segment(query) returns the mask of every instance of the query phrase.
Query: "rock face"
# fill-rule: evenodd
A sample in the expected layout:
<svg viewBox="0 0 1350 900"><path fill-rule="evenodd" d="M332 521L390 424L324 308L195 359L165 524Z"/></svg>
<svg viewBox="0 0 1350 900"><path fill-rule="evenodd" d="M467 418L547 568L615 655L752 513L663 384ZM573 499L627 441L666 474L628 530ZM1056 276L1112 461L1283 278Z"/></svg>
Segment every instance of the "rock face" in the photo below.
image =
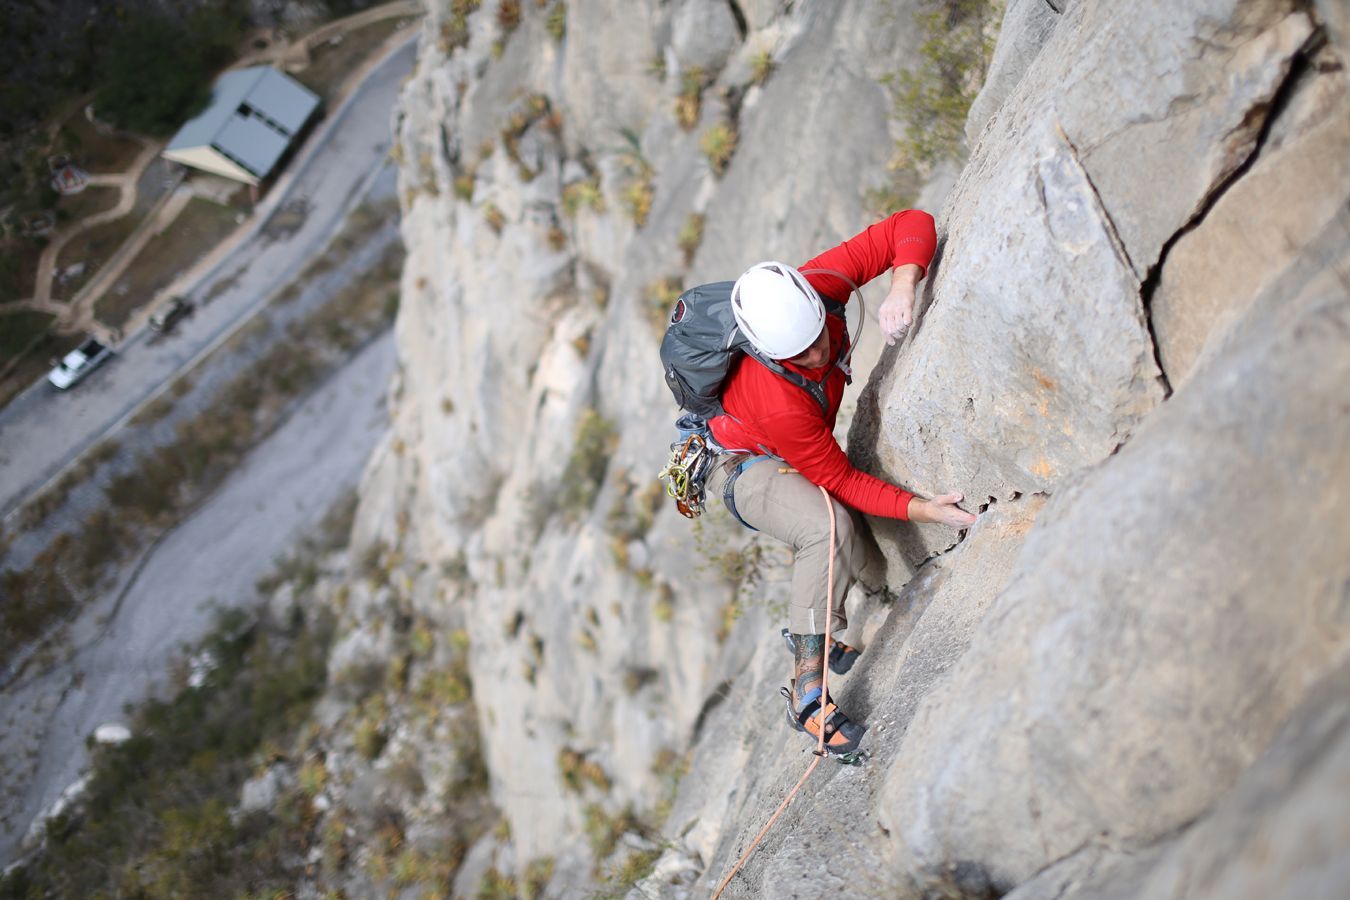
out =
<svg viewBox="0 0 1350 900"><path fill-rule="evenodd" d="M1329 241L1269 288L1223 353L1224 362L1198 372L1112 460L1053 498L1029 535L1011 586L997 599L968 655L914 718L884 792L878 821L896 836L903 871L941 872L954 846L984 862L992 889L1006 890L1090 842L1145 844L1189 822L1211 806L1270 741L1309 685L1336 663L1350 641L1343 590L1350 578L1344 531L1327 527L1350 484L1350 421L1322 416L1343 403L1350 369L1350 307L1344 295L1344 220ZM1243 484L1258 484L1273 497L1304 497L1303 502L1263 504L1255 516ZM972 806L955 800L979 796Z"/></svg>
<svg viewBox="0 0 1350 900"><path fill-rule="evenodd" d="M852 593L850 642L867 647L860 664L833 689L843 709L870 726L866 766L823 766L729 887L728 896L1189 896L1233 852L1258 885L1349 886L1344 800L1344 692L1311 687L1341 673L1350 645L1350 532L1339 513L1350 492L1350 172L1342 29L1320 5L1281 0L1042 4L1009 2L989 80L968 121L969 159L939 214L940 253L926 282L919 325L898 349L859 351L866 382L846 442L859 465L921 492L962 491L983 517L969 532L875 521L876 577ZM862 199L902 131L879 78L902 67L920 44L905 4L627 3L512 4L520 16L437 0L398 115L407 260L397 327L401 358L390 437L367 471L351 554L389 572L384 587L351 592L333 669L356 674L397 651L411 621L435 626L402 680L413 682L451 659L446 634L462 628L490 800L506 823L467 850L457 891L506 876L560 898L592 890L608 868L659 835L665 848L639 896L708 896L809 761L806 743L784 727L777 692L789 660L777 635L789 562L781 549L712 513L691 528L653 487L675 415L654 360L673 288L734 275L762 256L801 260L868 224ZM387 727L332 802L401 809L411 840L445 841L439 796L462 782L466 757L443 748L469 713L435 728ZM412 765L432 791L404 798L379 774ZM731 132L736 150L719 176L704 150Z"/></svg>

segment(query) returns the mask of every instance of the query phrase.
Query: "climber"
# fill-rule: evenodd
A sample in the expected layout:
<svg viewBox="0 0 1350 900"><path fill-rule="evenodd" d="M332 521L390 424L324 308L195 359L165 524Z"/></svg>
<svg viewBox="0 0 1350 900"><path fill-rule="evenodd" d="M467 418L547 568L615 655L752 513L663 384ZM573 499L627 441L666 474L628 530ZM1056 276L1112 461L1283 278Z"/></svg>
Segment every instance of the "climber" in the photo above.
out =
<svg viewBox="0 0 1350 900"><path fill-rule="evenodd" d="M795 550L787 636L794 653L794 680L788 701L789 723L817 738L824 726L827 750L834 756L856 752L864 727L849 720L821 691L827 654L834 673L848 670L858 652L840 642L824 648L827 568L831 552L836 560L831 636L840 634L848 625L843 601L863 556L853 512L965 529L976 517L958 507L963 495L951 493L925 499L854 468L832 434L846 382L852 381L846 362L848 336L843 316L827 311L823 297L837 307L850 299L850 285L835 275L808 273L812 269L831 270L860 285L891 270L890 288L877 316L889 345L911 326L917 283L925 276L936 245L933 217L919 210L905 210L894 214L799 267L808 274L783 263L765 262L752 266L731 287L731 304L737 326L757 352L823 387L823 397L816 398L747 354L732 363L720 397L723 414L710 417L708 427L720 450L704 485L709 496L722 496L732 514L744 524L788 543ZM829 517L817 485L826 488L836 508L836 542L831 548Z"/></svg>

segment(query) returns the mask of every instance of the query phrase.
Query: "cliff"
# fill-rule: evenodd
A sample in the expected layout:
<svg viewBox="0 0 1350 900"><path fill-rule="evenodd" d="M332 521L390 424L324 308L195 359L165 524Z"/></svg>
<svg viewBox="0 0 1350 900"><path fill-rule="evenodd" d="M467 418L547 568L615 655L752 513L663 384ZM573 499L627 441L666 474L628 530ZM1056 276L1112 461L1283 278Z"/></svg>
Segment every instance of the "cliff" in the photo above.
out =
<svg viewBox="0 0 1350 900"><path fill-rule="evenodd" d="M870 726L864 766L823 765L728 889L730 896L1330 896L1346 891L1350 530L1338 514L1350 491L1349 127L1343 6L1290 0L1201 0L1131 4L1009 0L986 82L965 123L965 167L928 166L917 202L938 214L940 251L924 287L920 323L898 348L865 344L846 443L857 464L922 493L960 489L983 516L968 533L875 520L876 564L849 600L862 661L835 688L843 706ZM574 0L549 5L432 0L417 67L395 115L406 243L391 431L364 477L352 554L363 577L345 591L321 725L332 730L325 809L337 807L367 862L382 818L398 818L399 844L430 855L447 842L473 840L454 883L460 895L491 883L554 897L585 894L626 858L656 861L640 896L707 896L811 759L804 739L786 729L777 690L789 662L779 636L789 561L781 548L713 514L691 525L654 488L675 418L656 355L664 315L679 286L732 277L759 258L803 259L862 228L903 132L887 77L917 70L926 37L914 18L936 4ZM472 799L475 731L499 827L475 838L484 807ZM363 693L349 687L393 660L399 676ZM347 887L382 885L380 867L365 866Z"/></svg>

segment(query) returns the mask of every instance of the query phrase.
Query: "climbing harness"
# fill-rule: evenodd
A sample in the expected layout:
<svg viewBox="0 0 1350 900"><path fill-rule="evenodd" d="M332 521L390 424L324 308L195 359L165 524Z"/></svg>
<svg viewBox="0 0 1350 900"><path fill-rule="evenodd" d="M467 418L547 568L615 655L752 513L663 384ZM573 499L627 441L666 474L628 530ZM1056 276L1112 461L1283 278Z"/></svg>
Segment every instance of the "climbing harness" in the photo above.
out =
<svg viewBox="0 0 1350 900"><path fill-rule="evenodd" d="M825 730L822 726L819 732L817 749L813 751L814 759L798 781L750 844L731 870L723 879L712 896L712 900L718 900L725 889L781 815L827 753L825 749ZM837 533L835 510L829 494L824 487L819 487L829 512L831 549L827 572L827 603L824 647L832 646L831 624L833 608L833 593L835 554L834 550ZM861 750L836 758L846 764L856 764L865 758L865 753ZM821 697L829 697L828 687L830 668L827 664L822 671Z"/></svg>
<svg viewBox="0 0 1350 900"><path fill-rule="evenodd" d="M753 464L773 458L769 456L759 455L750 455L734 465L729 473L722 490L722 498L725 506L732 516L742 525L752 531L758 531L758 529L751 525L742 518L737 509L734 499L734 491L735 485L740 476Z"/></svg>
<svg viewBox="0 0 1350 900"><path fill-rule="evenodd" d="M705 479L720 450L702 418L688 413L677 420L676 425L681 437L671 445L671 455L665 467L658 475L658 479L667 481L666 492L675 501L678 511L687 518L696 518L703 512L705 497Z"/></svg>

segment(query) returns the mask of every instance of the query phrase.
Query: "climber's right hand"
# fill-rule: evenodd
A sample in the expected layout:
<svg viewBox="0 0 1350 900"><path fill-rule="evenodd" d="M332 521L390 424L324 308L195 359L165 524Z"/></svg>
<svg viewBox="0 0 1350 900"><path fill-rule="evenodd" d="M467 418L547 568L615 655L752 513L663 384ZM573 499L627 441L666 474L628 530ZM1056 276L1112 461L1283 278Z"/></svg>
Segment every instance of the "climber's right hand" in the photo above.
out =
<svg viewBox="0 0 1350 900"><path fill-rule="evenodd" d="M976 521L976 516L959 508L958 504L964 499L962 494L954 493L939 495L927 501L916 496L909 501L908 512L909 520L914 522L940 524L955 528L967 528Z"/></svg>

